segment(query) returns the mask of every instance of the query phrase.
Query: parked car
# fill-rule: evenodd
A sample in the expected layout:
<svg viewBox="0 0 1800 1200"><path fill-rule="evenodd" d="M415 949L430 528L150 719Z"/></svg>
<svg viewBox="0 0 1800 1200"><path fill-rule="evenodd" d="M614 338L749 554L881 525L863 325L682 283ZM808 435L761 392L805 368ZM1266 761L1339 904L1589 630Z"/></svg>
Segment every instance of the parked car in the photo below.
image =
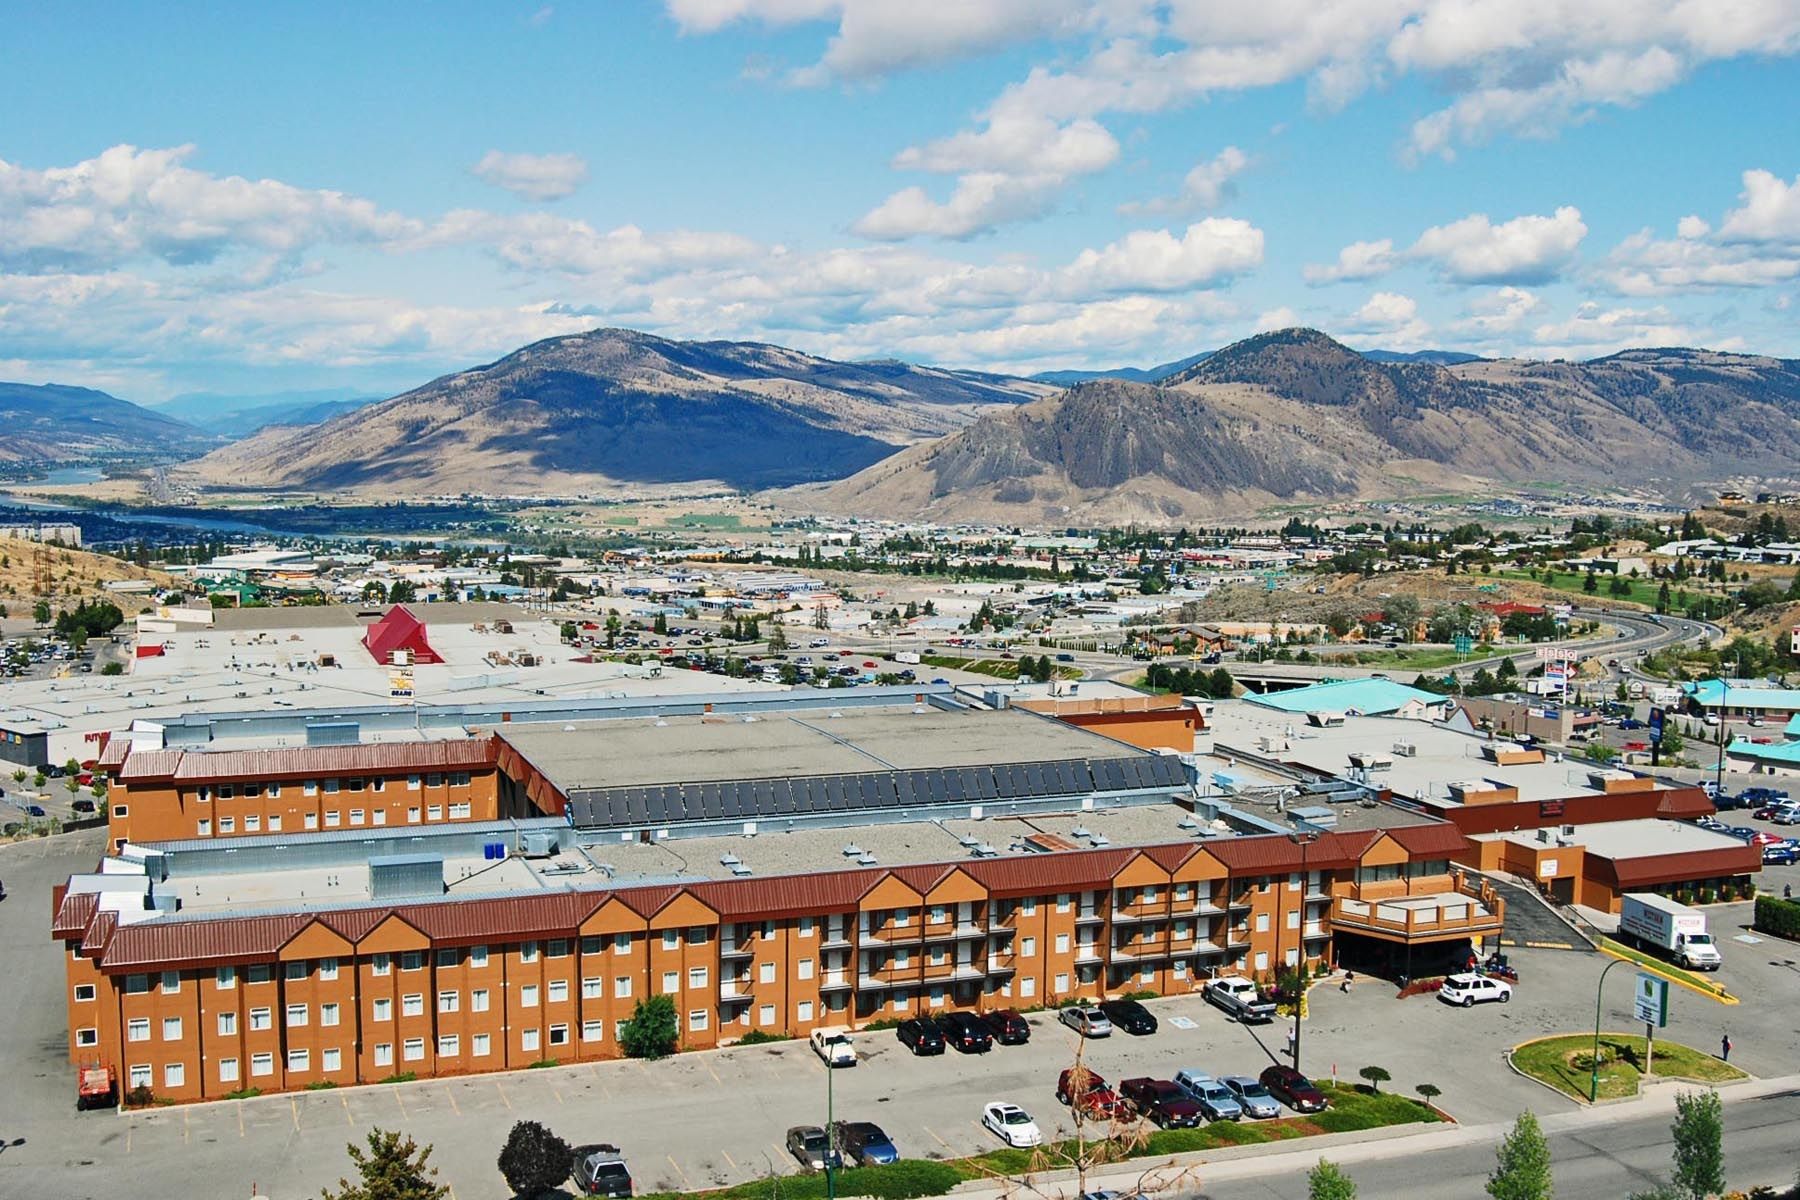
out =
<svg viewBox="0 0 1800 1200"><path fill-rule="evenodd" d="M1735 826L1719 831L1747 842L1760 832L1753 827Z"/></svg>
<svg viewBox="0 0 1800 1200"><path fill-rule="evenodd" d="M1253 981L1242 977L1231 976L1209 980L1202 988L1202 997L1241 1022L1265 1022L1273 1019L1277 1011L1277 1004L1265 995Z"/></svg>
<svg viewBox="0 0 1800 1200"><path fill-rule="evenodd" d="M28 815L34 817L44 817L48 815L46 811L41 805L33 803L27 806L25 810Z"/></svg>
<svg viewBox="0 0 1800 1200"><path fill-rule="evenodd" d="M1030 1036L1030 1026L1023 1016L1015 1010L1008 1009L995 1011L985 1014L984 1019L995 1041L1002 1045L1016 1045L1028 1043Z"/></svg>
<svg viewBox="0 0 1800 1200"><path fill-rule="evenodd" d="M1765 803L1752 810L1750 815L1753 819L1764 820L1772 819L1777 810L1784 806L1792 803L1784 800Z"/></svg>
<svg viewBox="0 0 1800 1200"><path fill-rule="evenodd" d="M1783 843L1785 839L1779 835L1769 831L1755 831L1746 841L1751 845L1760 849L1769 846Z"/></svg>
<svg viewBox="0 0 1800 1200"><path fill-rule="evenodd" d="M786 1148L806 1170L823 1171L829 1163L834 1170L842 1166L841 1157L831 1146L825 1130L817 1126L795 1126L787 1131Z"/></svg>
<svg viewBox="0 0 1800 1200"><path fill-rule="evenodd" d="M964 1011L950 1011L940 1015L937 1019L947 1043L962 1053L984 1053L992 1048L993 1039L987 1024L976 1014Z"/></svg>
<svg viewBox="0 0 1800 1200"><path fill-rule="evenodd" d="M1105 1001L1098 1006L1114 1027L1134 1036L1154 1034L1159 1027L1155 1016L1137 1000L1121 999Z"/></svg>
<svg viewBox="0 0 1800 1200"><path fill-rule="evenodd" d="M573 1153L572 1179L580 1195L625 1198L633 1196L633 1180L617 1146L602 1143L576 1147Z"/></svg>
<svg viewBox="0 0 1800 1200"><path fill-rule="evenodd" d="M1072 1108L1077 1108L1090 1117L1111 1117L1117 1112L1118 1096L1101 1075L1088 1067L1065 1068L1059 1075L1056 1097L1059 1102Z"/></svg>
<svg viewBox="0 0 1800 1200"><path fill-rule="evenodd" d="M919 1017L904 1021L896 1028L897 1039L909 1048L915 1056L939 1055L945 1052L945 1033L935 1020L929 1017Z"/></svg>
<svg viewBox="0 0 1800 1200"><path fill-rule="evenodd" d="M1789 799L1788 791L1764 786L1754 786L1744 789L1738 796L1746 806L1758 807Z"/></svg>
<svg viewBox="0 0 1800 1200"><path fill-rule="evenodd" d="M1326 1099L1307 1077L1291 1067L1277 1064L1264 1069L1259 1076L1260 1082L1271 1095L1297 1112L1312 1113L1323 1111L1329 1105Z"/></svg>
<svg viewBox="0 0 1800 1200"><path fill-rule="evenodd" d="M1779 825L1789 825L1800 824L1800 804L1790 801L1775 805L1768 819L1773 823Z"/></svg>
<svg viewBox="0 0 1800 1200"><path fill-rule="evenodd" d="M1506 1003L1511 999L1512 985L1503 981L1472 973L1460 973L1446 978L1437 994L1440 1000L1448 1004L1469 1007L1478 1002L1491 1002Z"/></svg>
<svg viewBox="0 0 1800 1200"><path fill-rule="evenodd" d="M1036 1123L1025 1110L1014 1104L996 1101L984 1105L981 1121L984 1126L1013 1148L1026 1148L1041 1145L1042 1135Z"/></svg>
<svg viewBox="0 0 1800 1200"><path fill-rule="evenodd" d="M858 1165L890 1164L899 1159L897 1147L879 1126L871 1122L837 1122L835 1126L840 1153Z"/></svg>
<svg viewBox="0 0 1800 1200"><path fill-rule="evenodd" d="M828 1067L855 1066L857 1062L857 1055L846 1026L827 1026L814 1029L809 1036L810 1045Z"/></svg>
<svg viewBox="0 0 1800 1200"><path fill-rule="evenodd" d="M1070 1007L1062 1010L1059 1015L1059 1021L1086 1038L1101 1038L1110 1036L1112 1032L1111 1022L1104 1012L1097 1008Z"/></svg>
<svg viewBox="0 0 1800 1200"><path fill-rule="evenodd" d="M1184 1069L1176 1073L1173 1082L1187 1097L1197 1105L1208 1120L1240 1120L1243 1115L1243 1108L1231 1091L1220 1081L1201 1072Z"/></svg>
<svg viewBox="0 0 1800 1200"><path fill-rule="evenodd" d="M1219 1081L1234 1095L1245 1114L1253 1118L1266 1118L1278 1116L1281 1108L1267 1088L1259 1081L1250 1077L1232 1075L1221 1077Z"/></svg>
<svg viewBox="0 0 1800 1200"><path fill-rule="evenodd" d="M1800 862L1800 852L1790 845L1784 844L1764 846L1762 853L1762 860L1765 865L1793 865Z"/></svg>
<svg viewBox="0 0 1800 1200"><path fill-rule="evenodd" d="M1189 1128L1197 1126L1202 1118L1202 1109L1171 1081L1139 1077L1122 1081L1119 1087L1120 1098L1130 1111L1164 1128Z"/></svg>

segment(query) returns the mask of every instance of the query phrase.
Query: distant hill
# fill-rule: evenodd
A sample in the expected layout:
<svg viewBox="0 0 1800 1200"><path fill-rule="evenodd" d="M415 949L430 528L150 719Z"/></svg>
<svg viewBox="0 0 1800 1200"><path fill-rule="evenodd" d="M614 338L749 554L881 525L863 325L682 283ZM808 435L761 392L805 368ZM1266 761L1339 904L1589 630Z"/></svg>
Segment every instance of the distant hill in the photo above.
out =
<svg viewBox="0 0 1800 1200"><path fill-rule="evenodd" d="M1379 363L1428 363L1444 366L1451 366L1469 362L1480 361L1481 356L1455 351L1432 349L1404 352L1375 349L1360 352L1363 357Z"/></svg>
<svg viewBox="0 0 1800 1200"><path fill-rule="evenodd" d="M1030 376L1033 380L1064 387L1099 379L1112 379L1144 383L1156 383L1204 360L1213 351L1204 351L1189 357L1149 368L1122 367L1109 370L1074 370L1043 372Z"/></svg>
<svg viewBox="0 0 1800 1200"><path fill-rule="evenodd" d="M1800 362L1684 349L1631 351L1586 363L1478 360L1454 364L1374 361L1313 330L1291 329L1260 335L1220 350L1154 385L1110 380L1081 383L1060 395L984 418L956 435L905 452L799 499L824 511L897 518L1104 523L1244 514L1270 504L1400 495L1487 483L1567 482L1680 490L1696 478L1754 473L1759 465L1785 475L1800 458Z"/></svg>
<svg viewBox="0 0 1800 1200"><path fill-rule="evenodd" d="M843 363L758 343L675 341L629 330L605 329L535 343L488 365L442 377L422 387L304 429L270 428L192 464L202 479L217 486L378 491L384 494L561 494L693 484L759 488L844 477L911 444L955 431L991 409L1012 406L1051 392L1050 386L1002 376L939 370L892 361Z"/></svg>
<svg viewBox="0 0 1800 1200"><path fill-rule="evenodd" d="M349 388L288 391L248 395L224 393L185 393L155 406L158 412L214 431L226 438L242 438L272 425L305 426L316 424L374 402L377 398Z"/></svg>
<svg viewBox="0 0 1800 1200"><path fill-rule="evenodd" d="M176 458L203 451L219 441L193 425L96 390L55 384L37 385L0 382L0 461L64 461L113 458Z"/></svg>

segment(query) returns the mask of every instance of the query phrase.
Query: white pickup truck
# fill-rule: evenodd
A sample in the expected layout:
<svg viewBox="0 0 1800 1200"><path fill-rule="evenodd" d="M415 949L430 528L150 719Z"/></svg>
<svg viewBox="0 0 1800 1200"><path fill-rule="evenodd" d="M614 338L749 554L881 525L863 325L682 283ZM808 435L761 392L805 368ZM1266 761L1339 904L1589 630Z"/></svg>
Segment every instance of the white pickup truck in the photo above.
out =
<svg viewBox="0 0 1800 1200"><path fill-rule="evenodd" d="M1277 1007L1274 1002L1264 997L1253 981L1242 977L1223 977L1207 982L1202 989L1203 998L1242 1022L1266 1022L1275 1018Z"/></svg>
<svg viewBox="0 0 1800 1200"><path fill-rule="evenodd" d="M848 1026L830 1026L814 1029L810 1035L811 1046L828 1067L853 1066L857 1063L857 1054L850 1039Z"/></svg>

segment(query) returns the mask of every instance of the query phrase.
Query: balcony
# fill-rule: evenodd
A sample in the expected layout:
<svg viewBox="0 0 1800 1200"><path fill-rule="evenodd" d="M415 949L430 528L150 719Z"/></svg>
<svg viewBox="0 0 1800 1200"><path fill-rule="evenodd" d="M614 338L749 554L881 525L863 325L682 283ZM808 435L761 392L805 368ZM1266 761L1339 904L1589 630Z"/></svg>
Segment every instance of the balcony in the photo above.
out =
<svg viewBox="0 0 1800 1200"><path fill-rule="evenodd" d="M821 992L843 990L847 990L851 987L847 971L826 971L819 988Z"/></svg>
<svg viewBox="0 0 1800 1200"><path fill-rule="evenodd" d="M1231 910L1249 909L1253 904L1254 892L1244 892L1230 898L1228 903Z"/></svg>
<svg viewBox="0 0 1800 1200"><path fill-rule="evenodd" d="M1078 924L1100 923L1105 921L1106 915L1104 911L1093 908L1083 908L1077 912L1076 920Z"/></svg>
<svg viewBox="0 0 1800 1200"><path fill-rule="evenodd" d="M1485 897L1462 891L1423 896L1406 896L1373 903L1343 896L1334 900L1329 915L1333 928L1367 934L1390 941L1421 942L1499 935L1504 923L1504 901L1489 891Z"/></svg>
<svg viewBox="0 0 1800 1200"><path fill-rule="evenodd" d="M835 933L827 932L821 944L822 949L848 949L852 944L849 934L843 931L839 931Z"/></svg>
<svg viewBox="0 0 1800 1200"><path fill-rule="evenodd" d="M1166 907L1140 907L1134 909L1126 910L1115 909L1112 914L1113 924L1139 923L1147 921L1168 919L1169 913Z"/></svg>
<svg viewBox="0 0 1800 1200"><path fill-rule="evenodd" d="M877 946L894 944L915 945L924 940L924 933L921 927L911 926L898 927L887 925L865 931L860 934L860 944L864 946Z"/></svg>
<svg viewBox="0 0 1800 1200"><path fill-rule="evenodd" d="M720 999L727 1002L737 1000L749 1001L752 997L750 991L750 980L746 978L732 980L725 980L720 983Z"/></svg>
<svg viewBox="0 0 1800 1200"><path fill-rule="evenodd" d="M748 943L741 943L722 939L720 946L721 958L744 958L753 957L755 952L754 947Z"/></svg>
<svg viewBox="0 0 1800 1200"><path fill-rule="evenodd" d="M1102 961L1098 945L1080 945L1076 949L1074 960L1077 964L1090 963L1097 963Z"/></svg>
<svg viewBox="0 0 1800 1200"><path fill-rule="evenodd" d="M1238 948L1246 947L1250 944L1251 932L1248 926L1229 929L1227 936L1227 947Z"/></svg>
<svg viewBox="0 0 1800 1200"><path fill-rule="evenodd" d="M1202 897L1196 901L1190 909L1177 908L1177 912L1190 912L1197 915L1207 916L1224 914L1227 910L1216 902L1210 897Z"/></svg>

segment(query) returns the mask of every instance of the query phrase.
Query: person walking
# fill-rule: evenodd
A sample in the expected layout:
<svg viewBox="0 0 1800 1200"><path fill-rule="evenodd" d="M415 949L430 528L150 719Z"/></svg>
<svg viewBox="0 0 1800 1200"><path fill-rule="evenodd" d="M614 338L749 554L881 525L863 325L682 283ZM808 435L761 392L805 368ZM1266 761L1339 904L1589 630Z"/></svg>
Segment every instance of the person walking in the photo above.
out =
<svg viewBox="0 0 1800 1200"><path fill-rule="evenodd" d="M1722 1062L1728 1063L1733 1044L1731 1039L1728 1033L1722 1035L1720 1057Z"/></svg>
<svg viewBox="0 0 1800 1200"><path fill-rule="evenodd" d="M1351 991L1352 985L1354 981L1354 972L1347 971L1340 985L1340 992L1348 995Z"/></svg>

